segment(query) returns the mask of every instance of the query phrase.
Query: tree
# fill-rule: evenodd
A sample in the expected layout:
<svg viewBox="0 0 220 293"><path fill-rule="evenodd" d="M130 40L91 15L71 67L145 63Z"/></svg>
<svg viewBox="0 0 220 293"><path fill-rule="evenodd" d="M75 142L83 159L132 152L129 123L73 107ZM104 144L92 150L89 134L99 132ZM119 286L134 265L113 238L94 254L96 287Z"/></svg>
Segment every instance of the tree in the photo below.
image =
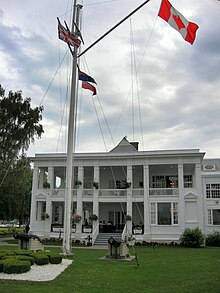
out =
<svg viewBox="0 0 220 293"><path fill-rule="evenodd" d="M43 132L43 128L41 124L43 107L39 107L31 108L31 99L29 98L23 99L21 90L14 93L11 90L6 98L5 91L0 84L0 219L6 220L19 219L20 224L29 216L31 192L32 174L29 161L25 155L25 151L29 148L30 143L35 141L35 137L40 138Z"/></svg>
<svg viewBox="0 0 220 293"><path fill-rule="evenodd" d="M24 223L29 217L30 211L31 194L32 176L32 172L30 164L30 160L24 155L23 155L12 163L9 169L0 189L0 219L7 220L11 220L18 219L20 224Z"/></svg>
<svg viewBox="0 0 220 293"><path fill-rule="evenodd" d="M30 143L35 141L35 137L40 138L43 132L43 126L38 122L42 120L42 114L43 108L42 106L33 108L32 109L30 104L31 100L30 98L22 99L22 92L18 91L14 93L11 91L9 92L8 97L5 97L5 91L0 84L0 166L7 164L13 161L18 155L21 150L23 152L29 148Z"/></svg>

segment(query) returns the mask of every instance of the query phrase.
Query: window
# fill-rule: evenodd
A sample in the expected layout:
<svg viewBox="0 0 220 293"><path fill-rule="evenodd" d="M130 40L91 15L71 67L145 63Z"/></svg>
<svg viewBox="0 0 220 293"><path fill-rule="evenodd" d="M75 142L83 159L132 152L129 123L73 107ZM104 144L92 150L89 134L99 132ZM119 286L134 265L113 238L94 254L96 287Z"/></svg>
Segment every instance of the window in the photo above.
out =
<svg viewBox="0 0 220 293"><path fill-rule="evenodd" d="M151 203L151 224L156 224L156 203Z"/></svg>
<svg viewBox="0 0 220 293"><path fill-rule="evenodd" d="M192 188L193 186L193 182L192 175L184 175L184 188Z"/></svg>
<svg viewBox="0 0 220 293"><path fill-rule="evenodd" d="M178 223L178 203L151 203L151 224L154 225L177 225Z"/></svg>
<svg viewBox="0 0 220 293"><path fill-rule="evenodd" d="M208 224L211 225L220 225L220 209L208 209Z"/></svg>
<svg viewBox="0 0 220 293"><path fill-rule="evenodd" d="M220 198L220 184L206 184L206 197L209 198Z"/></svg>
<svg viewBox="0 0 220 293"><path fill-rule="evenodd" d="M178 177L177 175L173 175L161 176L155 175L157 176L152 176L152 181L151 188L178 188Z"/></svg>
<svg viewBox="0 0 220 293"><path fill-rule="evenodd" d="M37 201L36 204L36 220L43 220L45 219L46 211L46 201Z"/></svg>

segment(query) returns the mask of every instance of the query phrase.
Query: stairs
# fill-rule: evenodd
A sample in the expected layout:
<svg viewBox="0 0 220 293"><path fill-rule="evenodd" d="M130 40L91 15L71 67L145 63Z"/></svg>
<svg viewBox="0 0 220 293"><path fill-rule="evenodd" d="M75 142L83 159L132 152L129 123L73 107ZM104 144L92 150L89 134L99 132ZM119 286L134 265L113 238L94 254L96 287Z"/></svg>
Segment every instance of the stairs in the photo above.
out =
<svg viewBox="0 0 220 293"><path fill-rule="evenodd" d="M98 235L94 243L94 245L104 245L104 246L108 245L108 240L111 236L112 237L118 241L121 241L121 233L102 233L98 234Z"/></svg>

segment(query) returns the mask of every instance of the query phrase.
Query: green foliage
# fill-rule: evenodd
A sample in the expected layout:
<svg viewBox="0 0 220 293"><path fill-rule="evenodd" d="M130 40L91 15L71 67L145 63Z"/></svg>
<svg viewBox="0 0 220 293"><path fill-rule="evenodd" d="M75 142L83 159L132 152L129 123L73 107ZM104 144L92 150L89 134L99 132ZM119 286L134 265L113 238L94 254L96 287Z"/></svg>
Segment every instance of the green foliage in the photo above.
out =
<svg viewBox="0 0 220 293"><path fill-rule="evenodd" d="M4 177L4 181L0 182L1 186L0 191L0 218L6 220L12 220L16 218L19 219L20 224L24 223L25 220L29 217L31 196L32 172L29 159L23 155L17 160L12 163L8 169L6 173L4 173L4 169L0 169L0 178Z"/></svg>
<svg viewBox="0 0 220 293"><path fill-rule="evenodd" d="M1 250L0 253L0 260L2 260L5 256L9 256L14 255L16 254L12 251L8 250Z"/></svg>
<svg viewBox="0 0 220 293"><path fill-rule="evenodd" d="M89 220L93 221L97 221L98 220L98 216L96 214L92 214L89 216Z"/></svg>
<svg viewBox="0 0 220 293"><path fill-rule="evenodd" d="M36 265L45 265L49 263L49 257L48 257L46 252L40 251L33 254L33 255L35 262Z"/></svg>
<svg viewBox="0 0 220 293"><path fill-rule="evenodd" d="M213 232L208 235L207 234L206 240L206 244L207 246L220 247L220 232L216 231L214 232Z"/></svg>
<svg viewBox="0 0 220 293"><path fill-rule="evenodd" d="M26 255L15 255L9 256L10 255L3 257L3 260L7 259L12 260L17 260L28 261L32 264L30 265L33 265L35 261L34 262L34 257L33 257Z"/></svg>
<svg viewBox="0 0 220 293"><path fill-rule="evenodd" d="M181 245L187 247L197 248L201 247L201 246L204 242L204 236L199 228L198 227L194 229L186 228L181 236L180 241L181 241Z"/></svg>
<svg viewBox="0 0 220 293"><path fill-rule="evenodd" d="M47 254L49 258L49 262L52 264L58 264L62 262L62 256L60 254L53 252L51 252Z"/></svg>
<svg viewBox="0 0 220 293"><path fill-rule="evenodd" d="M31 142L34 142L35 135L38 138L40 138L43 131L43 127L39 122L42 118L43 107L31 108L31 98L22 99L22 92L18 91L14 93L11 90L6 98L5 91L0 84L0 161L3 165L15 159L21 149L21 151L27 150Z"/></svg>
<svg viewBox="0 0 220 293"><path fill-rule="evenodd" d="M21 255L32 256L33 255L33 251L29 250L20 249L16 249L15 251L14 249L14 253L17 255Z"/></svg>
<svg viewBox="0 0 220 293"><path fill-rule="evenodd" d="M30 270L31 266L31 263L28 261L20 260L13 258L11 259L6 259L1 261L3 264L3 273L10 274L17 274L24 273Z"/></svg>

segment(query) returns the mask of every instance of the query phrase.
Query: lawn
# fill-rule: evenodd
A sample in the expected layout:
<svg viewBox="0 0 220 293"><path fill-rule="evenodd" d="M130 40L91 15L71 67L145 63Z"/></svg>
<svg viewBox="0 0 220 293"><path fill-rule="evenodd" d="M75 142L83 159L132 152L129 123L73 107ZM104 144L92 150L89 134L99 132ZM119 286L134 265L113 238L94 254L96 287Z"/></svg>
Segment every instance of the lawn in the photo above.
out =
<svg viewBox="0 0 220 293"><path fill-rule="evenodd" d="M132 292L145 293L162 293L171 292L179 293L184 292L201 293L205 292L212 293L220 293L220 248L203 248L199 249L162 247L158 248L146 247L144 248L135 248L138 258L139 268L135 260L128 262L100 260L99 258L105 256L106 250L98 250L79 248L73 248L74 255L73 257L74 261L72 265L66 269L63 273L54 280L49 282L40 282L8 281L0 280L0 292L15 293L28 293L32 292L37 293L67 293L73 292L80 293L107 292L128 293ZM51 248L49 249L59 251L61 248ZM15 249L12 247L7 247L7 249ZM0 249L6 249L6 247L0 247Z"/></svg>

